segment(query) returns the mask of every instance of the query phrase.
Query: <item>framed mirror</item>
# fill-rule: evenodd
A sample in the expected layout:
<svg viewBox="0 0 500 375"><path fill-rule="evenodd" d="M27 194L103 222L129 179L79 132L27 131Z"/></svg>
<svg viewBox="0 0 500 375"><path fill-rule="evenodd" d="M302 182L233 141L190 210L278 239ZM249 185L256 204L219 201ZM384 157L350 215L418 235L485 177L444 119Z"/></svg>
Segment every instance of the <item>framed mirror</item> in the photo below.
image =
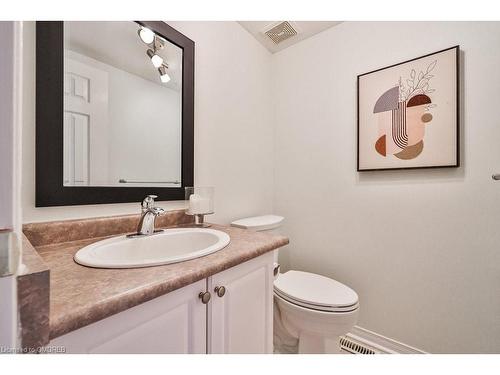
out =
<svg viewBox="0 0 500 375"><path fill-rule="evenodd" d="M193 186L194 84L194 42L165 23L158 21L60 21L54 22L37 22L36 31L36 207L108 203L139 202L148 194L157 194L159 200L184 200L184 186Z"/></svg>

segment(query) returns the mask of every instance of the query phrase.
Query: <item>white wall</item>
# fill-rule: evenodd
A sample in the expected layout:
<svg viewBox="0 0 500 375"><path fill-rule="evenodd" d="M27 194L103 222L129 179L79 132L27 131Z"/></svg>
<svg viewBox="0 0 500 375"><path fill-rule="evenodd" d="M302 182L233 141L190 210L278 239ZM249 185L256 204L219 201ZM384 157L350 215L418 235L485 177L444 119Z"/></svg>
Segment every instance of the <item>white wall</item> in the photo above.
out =
<svg viewBox="0 0 500 375"><path fill-rule="evenodd" d="M224 223L238 217L272 211L273 151L272 107L269 86L271 78L271 55L257 41L235 22L168 22L175 28L196 42L195 53L195 184L215 186L216 202L216 214L209 220ZM28 34L24 39L24 56L29 63L25 68L24 102L25 110L23 149L23 222L27 222L133 213L139 212L139 203L104 205L43 208L35 208L34 181L34 94L35 90L34 71L34 23L25 22ZM159 205L169 209L180 207L180 202L165 202Z"/></svg>
<svg viewBox="0 0 500 375"><path fill-rule="evenodd" d="M181 138L182 120L181 93L118 69L113 69L109 76L109 128L110 132L109 165L110 183L116 185L120 179L147 181L181 181ZM149 162L145 169L145 161Z"/></svg>
<svg viewBox="0 0 500 375"><path fill-rule="evenodd" d="M431 352L500 352L500 185L491 180L491 174L500 171L500 130L498 114L500 71L500 23L367 23L345 22L273 56L276 125L275 144L275 213L286 216L285 232L290 236L291 245L282 253L292 267L327 275L349 285L358 292L361 305L360 326ZM460 44L462 52L462 167L458 169L356 173L356 75L448 47Z"/></svg>

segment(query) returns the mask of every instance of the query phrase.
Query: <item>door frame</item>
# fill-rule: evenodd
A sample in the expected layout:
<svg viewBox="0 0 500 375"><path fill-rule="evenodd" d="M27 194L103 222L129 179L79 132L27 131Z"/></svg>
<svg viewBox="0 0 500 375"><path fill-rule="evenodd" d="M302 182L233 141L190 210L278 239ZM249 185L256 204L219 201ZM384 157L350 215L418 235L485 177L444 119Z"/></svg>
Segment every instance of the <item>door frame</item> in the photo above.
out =
<svg viewBox="0 0 500 375"><path fill-rule="evenodd" d="M23 62L22 51L23 23L19 21L0 21L0 47L2 51L0 55L0 82L5 83L4 88L0 94L0 225L0 295L2 295L2 302L0 306L0 345L10 350L15 350L18 346L18 320L16 276L21 262L20 240L22 233L21 185L22 115L22 72Z"/></svg>

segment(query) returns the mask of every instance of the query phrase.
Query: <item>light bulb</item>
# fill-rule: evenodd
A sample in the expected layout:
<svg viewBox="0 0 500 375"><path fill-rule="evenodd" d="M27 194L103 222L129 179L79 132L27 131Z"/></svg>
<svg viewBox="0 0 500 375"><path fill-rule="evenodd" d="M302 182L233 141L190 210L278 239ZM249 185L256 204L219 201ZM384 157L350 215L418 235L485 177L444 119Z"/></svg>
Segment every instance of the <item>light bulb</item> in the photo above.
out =
<svg viewBox="0 0 500 375"><path fill-rule="evenodd" d="M166 72L165 74L160 76L161 82L164 83L168 83L170 80L170 78L168 74Z"/></svg>
<svg viewBox="0 0 500 375"><path fill-rule="evenodd" d="M143 27L141 27L141 28L138 32L141 39L144 43L149 44L153 43L155 36L154 32L147 28Z"/></svg>
<svg viewBox="0 0 500 375"><path fill-rule="evenodd" d="M166 67L164 65L160 67L159 68L158 70L160 75L160 79L162 83L166 83L170 81L170 76L168 75Z"/></svg>
<svg viewBox="0 0 500 375"><path fill-rule="evenodd" d="M147 54L150 58L153 64L156 68L159 68L163 63L163 58L156 54L153 50L149 49L147 50Z"/></svg>

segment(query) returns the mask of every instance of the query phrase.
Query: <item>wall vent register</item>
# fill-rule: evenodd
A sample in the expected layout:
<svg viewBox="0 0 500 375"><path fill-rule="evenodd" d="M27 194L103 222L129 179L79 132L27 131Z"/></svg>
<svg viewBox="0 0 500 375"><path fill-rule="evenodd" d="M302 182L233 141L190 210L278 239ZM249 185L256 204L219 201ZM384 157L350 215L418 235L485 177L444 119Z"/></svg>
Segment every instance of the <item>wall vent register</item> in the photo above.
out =
<svg viewBox="0 0 500 375"><path fill-rule="evenodd" d="M268 30L264 31L264 34L268 36L276 45L298 34L297 30L292 26L290 22L284 21L274 26Z"/></svg>
<svg viewBox="0 0 500 375"><path fill-rule="evenodd" d="M356 342L349 338L345 336L340 337L340 342L341 350L348 353L355 354L376 354L378 353L374 350L366 346Z"/></svg>

